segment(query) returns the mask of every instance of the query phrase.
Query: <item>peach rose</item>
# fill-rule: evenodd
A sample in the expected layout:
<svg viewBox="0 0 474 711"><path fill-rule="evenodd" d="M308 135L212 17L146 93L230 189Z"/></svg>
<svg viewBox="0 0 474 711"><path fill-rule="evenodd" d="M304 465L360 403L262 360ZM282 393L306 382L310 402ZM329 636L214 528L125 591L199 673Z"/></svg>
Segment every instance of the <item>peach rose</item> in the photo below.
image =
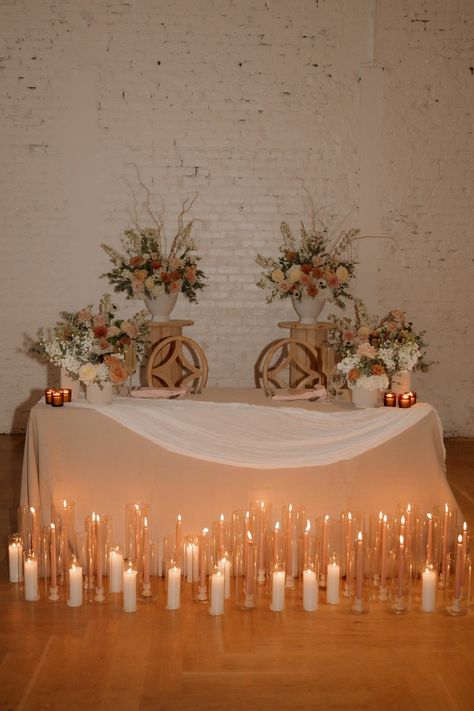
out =
<svg viewBox="0 0 474 711"><path fill-rule="evenodd" d="M310 297L315 297L318 293L319 291L317 287L314 283L310 283L307 288L307 295Z"/></svg>
<svg viewBox="0 0 474 711"><path fill-rule="evenodd" d="M174 281L170 284L169 288L169 292L172 293L177 293L181 290L182 284L182 282L180 281Z"/></svg>
<svg viewBox="0 0 474 711"><path fill-rule="evenodd" d="M187 267L185 270L184 275L184 279L187 280L192 286L196 281L196 268L194 267Z"/></svg>
<svg viewBox="0 0 474 711"><path fill-rule="evenodd" d="M94 328L94 336L99 339L105 338L108 334L108 328L104 325L99 325Z"/></svg>
<svg viewBox="0 0 474 711"><path fill-rule="evenodd" d="M109 378L111 382L115 383L124 382L128 376L123 365L122 361L114 356L105 356L104 361L108 367L109 373Z"/></svg>
<svg viewBox="0 0 474 711"><path fill-rule="evenodd" d="M371 331L371 329L367 326L361 326L358 330L357 334L361 341L368 341Z"/></svg>
<svg viewBox="0 0 474 711"><path fill-rule="evenodd" d="M340 283L344 283L348 280L349 276L349 272L345 266L341 265L336 269L336 270L335 274Z"/></svg>
<svg viewBox="0 0 474 711"><path fill-rule="evenodd" d="M281 283L285 278L283 271L280 269L276 269L272 271L271 276L272 281L276 283Z"/></svg>
<svg viewBox="0 0 474 711"><path fill-rule="evenodd" d="M77 317L79 321L79 322L83 323L88 321L91 320L92 316L90 309L86 308L78 312Z"/></svg>
<svg viewBox="0 0 474 711"><path fill-rule="evenodd" d="M368 358L372 358L376 356L376 349L371 345L367 342L363 342L358 346L357 351L357 355Z"/></svg>
<svg viewBox="0 0 474 711"><path fill-rule="evenodd" d="M374 375L382 375L386 372L383 366L379 364L375 364L371 366L371 373Z"/></svg>
<svg viewBox="0 0 474 711"><path fill-rule="evenodd" d="M361 375L360 371L356 368L351 368L353 369L350 369L347 375L347 377L350 382L354 382L358 380L361 376Z"/></svg>

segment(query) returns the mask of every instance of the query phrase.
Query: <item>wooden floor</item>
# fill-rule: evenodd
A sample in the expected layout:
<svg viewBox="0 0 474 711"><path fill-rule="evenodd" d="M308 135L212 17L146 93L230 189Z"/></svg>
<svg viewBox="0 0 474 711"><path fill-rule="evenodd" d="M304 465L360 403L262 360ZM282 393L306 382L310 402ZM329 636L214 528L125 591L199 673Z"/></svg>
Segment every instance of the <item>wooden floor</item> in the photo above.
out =
<svg viewBox="0 0 474 711"><path fill-rule="evenodd" d="M270 613L267 599L261 598L256 610L244 613L229 601L224 617L212 618L205 608L190 601L190 586L186 584L182 609L174 612L165 611L161 583L155 582L153 601L140 603L137 613L122 613L120 601L109 598L104 605L89 604L73 609L60 602L26 603L6 578L6 535L15 528L23 439L17 436L0 436L0 534L2 542L0 561L0 711L27 711L92 709L117 711L193 709L218 710L339 709L474 710L474 611L464 618L453 619L439 612L429 616L414 610L399 618L375 602L366 616L352 617L346 604L336 607L321 605L317 613L303 613L296 599L282 614ZM447 441L448 479L467 519L474 522L474 440L459 439Z"/></svg>

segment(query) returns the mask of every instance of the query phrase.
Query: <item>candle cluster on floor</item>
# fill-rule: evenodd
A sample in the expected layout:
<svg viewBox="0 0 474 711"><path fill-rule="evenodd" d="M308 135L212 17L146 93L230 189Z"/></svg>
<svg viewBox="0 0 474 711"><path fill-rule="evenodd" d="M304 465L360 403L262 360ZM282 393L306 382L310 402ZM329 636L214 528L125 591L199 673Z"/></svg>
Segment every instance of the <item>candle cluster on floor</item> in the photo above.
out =
<svg viewBox="0 0 474 711"><path fill-rule="evenodd" d="M126 504L125 546L123 550L112 541L112 522L109 516L93 512L85 519L83 532L76 531L73 502L65 499L52 504L51 524L43 528L40 508L23 506L18 511L19 532L11 535L8 542L10 582L23 586L25 601L37 601L45 589L50 601L65 600L71 608L87 603L103 603L108 597L121 602L124 612L137 611L137 600L153 601L152 579L165 577L164 607L169 610L180 609L182 587L190 584L195 602L207 605L211 616L223 615L228 604L237 604L242 610L252 610L258 602L267 601L270 610L281 613L288 602L297 600L305 612L317 612L319 604L338 605L345 599L354 615L366 614L373 603L385 605L397 615L414 609L429 613L441 610L455 616L466 614L471 603L471 562L470 537L467 523L445 503L426 513L414 504L399 505L395 515L381 512L370 514L344 510L337 518L327 515L311 520L304 506L287 504L276 521L269 503L262 501L252 502L247 511L235 510L227 520L223 514L198 534L184 534L185 522L178 513L174 531L159 541L150 540L150 507L146 502Z"/></svg>

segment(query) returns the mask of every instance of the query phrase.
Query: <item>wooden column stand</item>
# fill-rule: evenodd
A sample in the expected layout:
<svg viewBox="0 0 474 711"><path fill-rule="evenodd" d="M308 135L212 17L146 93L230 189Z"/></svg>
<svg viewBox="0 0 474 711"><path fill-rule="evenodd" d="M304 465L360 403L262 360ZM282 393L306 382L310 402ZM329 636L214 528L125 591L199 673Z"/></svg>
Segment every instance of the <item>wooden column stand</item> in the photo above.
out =
<svg viewBox="0 0 474 711"><path fill-rule="evenodd" d="M159 342L171 336L182 336L182 328L194 325L194 321L190 320L171 320L167 322L159 322L151 321L149 324L149 336L147 340L147 353L150 354ZM169 366L169 372L166 371L173 383L177 383L180 379L182 375L181 369L175 361L172 361ZM166 359L167 353L163 352L163 360Z"/></svg>
<svg viewBox="0 0 474 711"><path fill-rule="evenodd" d="M330 329L334 327L334 324L330 322L324 322L313 324L302 324L297 321L291 321L287 322L279 322L278 326L283 329L290 329L290 337L303 341L317 350L320 356L320 347L327 339L327 335ZM290 387L295 387L298 377L299 365L306 367L308 364L308 355L304 353L301 348L294 350L294 359L290 366ZM326 375L322 373L323 384L327 386Z"/></svg>

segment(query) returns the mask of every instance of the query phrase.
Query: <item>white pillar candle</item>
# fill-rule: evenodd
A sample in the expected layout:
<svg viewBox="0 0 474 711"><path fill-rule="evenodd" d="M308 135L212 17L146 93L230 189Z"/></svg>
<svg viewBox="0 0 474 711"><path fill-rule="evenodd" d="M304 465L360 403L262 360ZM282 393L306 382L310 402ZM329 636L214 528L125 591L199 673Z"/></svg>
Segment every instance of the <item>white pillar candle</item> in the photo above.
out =
<svg viewBox="0 0 474 711"><path fill-rule="evenodd" d="M123 573L123 578L122 582L123 586L123 608L125 612L134 612L137 608L137 571L130 567L128 567Z"/></svg>
<svg viewBox="0 0 474 711"><path fill-rule="evenodd" d="M212 615L222 615L224 611L225 577L219 569L218 571L211 576L211 592L209 612Z"/></svg>
<svg viewBox="0 0 474 711"><path fill-rule="evenodd" d="M50 581L51 587L55 588L57 585L57 564L56 566L57 558L56 535L56 531L55 524L51 522L50 531L51 529L50 550Z"/></svg>
<svg viewBox="0 0 474 711"><path fill-rule="evenodd" d="M225 597L227 600L230 596L230 592L231 566L230 560L224 558L218 561L218 568L224 577L224 583Z"/></svg>
<svg viewBox="0 0 474 711"><path fill-rule="evenodd" d="M426 612L435 612L436 600L437 576L435 570L426 567L422 574L422 602L421 609Z"/></svg>
<svg viewBox="0 0 474 711"><path fill-rule="evenodd" d="M146 516L144 517L143 538L143 584L149 586L150 582L150 544L149 533L148 520Z"/></svg>
<svg viewBox="0 0 474 711"><path fill-rule="evenodd" d="M303 609L306 611L315 611L318 607L318 587L316 576L316 574L313 570L307 569L303 571Z"/></svg>
<svg viewBox="0 0 474 711"><path fill-rule="evenodd" d="M340 566L334 562L330 562L327 567L327 589L326 600L328 604L338 604L340 600L339 599L340 575Z"/></svg>
<svg viewBox="0 0 474 711"><path fill-rule="evenodd" d="M22 562L23 558L23 546L21 541L15 541L9 544L9 581L15 583L23 580Z"/></svg>
<svg viewBox="0 0 474 711"><path fill-rule="evenodd" d="M38 565L37 561L29 557L25 561L24 569L25 591L25 600L30 601L35 601L39 599L38 588Z"/></svg>
<svg viewBox="0 0 474 711"><path fill-rule="evenodd" d="M285 606L285 580L286 576L285 571L274 571L272 574L272 597L270 609L276 612L283 611Z"/></svg>
<svg viewBox="0 0 474 711"><path fill-rule="evenodd" d="M123 554L116 550L111 550L110 555L110 593L118 593L122 592L123 584Z"/></svg>
<svg viewBox="0 0 474 711"><path fill-rule="evenodd" d="M69 591L68 606L73 607L81 606L83 601L83 586L82 567L78 566L73 563L69 570Z"/></svg>
<svg viewBox="0 0 474 711"><path fill-rule="evenodd" d="M181 569L177 567L173 567L168 570L168 576L167 609L170 610L180 609L180 596L181 574Z"/></svg>

